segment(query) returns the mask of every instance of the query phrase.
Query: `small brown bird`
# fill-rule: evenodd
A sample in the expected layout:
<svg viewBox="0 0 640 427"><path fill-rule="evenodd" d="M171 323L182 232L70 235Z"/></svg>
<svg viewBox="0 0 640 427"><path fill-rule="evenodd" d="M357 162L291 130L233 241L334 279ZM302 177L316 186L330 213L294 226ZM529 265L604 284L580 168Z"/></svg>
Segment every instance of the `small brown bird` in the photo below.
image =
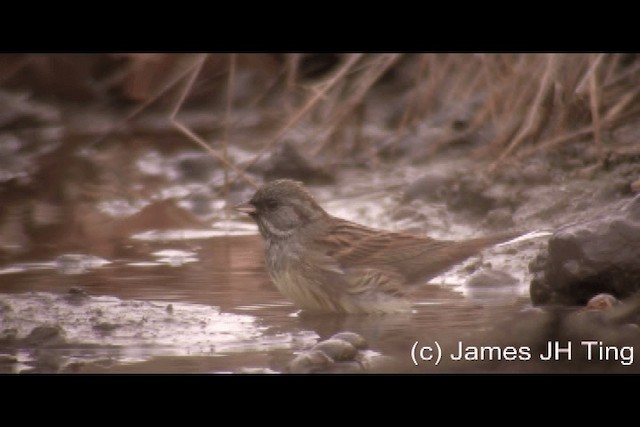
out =
<svg viewBox="0 0 640 427"><path fill-rule="evenodd" d="M408 311L411 306L406 293L411 285L424 283L486 247L515 238L522 233L509 233L460 241L438 240L423 236L374 229L329 215L314 199L300 182L282 179L264 184L247 203L236 206L236 210L249 215L255 220L264 239L266 264L272 280L281 293L302 309L314 312L361 313L386 313Z"/></svg>

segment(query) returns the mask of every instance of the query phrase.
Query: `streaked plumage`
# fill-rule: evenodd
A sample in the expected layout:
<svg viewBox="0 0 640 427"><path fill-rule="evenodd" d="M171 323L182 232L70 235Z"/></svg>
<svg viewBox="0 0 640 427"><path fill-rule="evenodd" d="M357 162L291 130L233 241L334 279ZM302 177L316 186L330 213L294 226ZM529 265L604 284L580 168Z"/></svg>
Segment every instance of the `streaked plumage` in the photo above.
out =
<svg viewBox="0 0 640 427"><path fill-rule="evenodd" d="M273 282L282 294L304 310L319 312L361 313L383 313L405 311L410 308L410 302L406 297L407 290L412 285L425 282L486 247L517 237L521 233L512 233L461 241L436 240L428 237L373 229L330 215L319 206L301 183L289 180L277 180L266 184L257 191L250 201L237 207L239 211L249 214L254 218L265 241L266 265Z"/></svg>

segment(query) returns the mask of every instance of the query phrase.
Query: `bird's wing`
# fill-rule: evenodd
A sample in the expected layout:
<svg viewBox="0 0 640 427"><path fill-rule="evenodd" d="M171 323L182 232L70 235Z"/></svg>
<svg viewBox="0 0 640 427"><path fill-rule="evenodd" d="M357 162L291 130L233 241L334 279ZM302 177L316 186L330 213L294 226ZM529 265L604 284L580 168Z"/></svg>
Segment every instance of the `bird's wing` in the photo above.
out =
<svg viewBox="0 0 640 427"><path fill-rule="evenodd" d="M427 280L441 273L451 266L479 252L482 248L506 239L503 235L485 238L472 239L464 241L438 240L423 236L416 236L408 234L383 231L364 227L344 220L337 220L335 224L333 230L323 238L322 243L326 249L326 254L334 259L337 265L346 271L365 267L403 276L405 281L410 283L419 280Z"/></svg>
<svg viewBox="0 0 640 427"><path fill-rule="evenodd" d="M333 257L341 266L357 266L361 265L387 267L390 265L401 264L419 257L429 252L436 252L451 245L451 241L437 240L424 236L415 236L410 234L389 232L368 228L343 220L335 221L334 228L322 240L322 244L326 249L326 255Z"/></svg>

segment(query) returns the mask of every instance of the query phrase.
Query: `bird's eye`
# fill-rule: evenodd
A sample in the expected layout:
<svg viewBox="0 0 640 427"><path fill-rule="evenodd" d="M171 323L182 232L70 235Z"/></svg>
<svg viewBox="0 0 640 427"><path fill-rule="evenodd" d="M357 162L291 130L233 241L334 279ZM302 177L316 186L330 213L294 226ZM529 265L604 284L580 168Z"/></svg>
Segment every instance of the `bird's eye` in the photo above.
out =
<svg viewBox="0 0 640 427"><path fill-rule="evenodd" d="M268 199L264 201L264 206L269 210L273 210L277 208L278 206L278 202L274 199Z"/></svg>

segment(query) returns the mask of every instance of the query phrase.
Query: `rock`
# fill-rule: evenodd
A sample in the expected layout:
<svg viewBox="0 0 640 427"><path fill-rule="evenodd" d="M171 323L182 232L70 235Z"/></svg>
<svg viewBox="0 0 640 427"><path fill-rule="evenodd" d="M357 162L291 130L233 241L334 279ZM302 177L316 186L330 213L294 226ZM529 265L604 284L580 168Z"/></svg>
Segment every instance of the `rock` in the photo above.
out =
<svg viewBox="0 0 640 427"><path fill-rule="evenodd" d="M250 168L248 171L262 173L266 180L273 180L283 178L288 178L298 180L308 184L312 183L319 184L331 183L335 181L334 176L322 168L313 164L310 160L303 156L293 144L288 141L284 141L264 162L259 162Z"/></svg>
<svg viewBox="0 0 640 427"><path fill-rule="evenodd" d="M90 298L86 291L79 287L71 287L64 296L64 300L72 304L76 305L81 304L89 300Z"/></svg>
<svg viewBox="0 0 640 427"><path fill-rule="evenodd" d="M363 351L358 354L356 360L361 366L363 371L370 373L379 373L383 372L388 371L395 361L392 357L383 355L372 351Z"/></svg>
<svg viewBox="0 0 640 427"><path fill-rule="evenodd" d="M13 310L12 306L7 303L3 301L0 301L0 314L11 313Z"/></svg>
<svg viewBox="0 0 640 427"><path fill-rule="evenodd" d="M121 327L123 325L106 322L100 322L92 326L93 329L102 334L109 334L113 331Z"/></svg>
<svg viewBox="0 0 640 427"><path fill-rule="evenodd" d="M534 304L546 304L555 303L573 305L584 305L595 295L606 292L617 298L626 298L640 289L640 196L636 196L620 214L568 226L554 233L549 241L546 253L539 254L529 267L534 276L530 284L530 295Z"/></svg>
<svg viewBox="0 0 640 427"><path fill-rule="evenodd" d="M565 317L560 325L561 338L568 338L577 342L584 340L600 342L619 347L631 345L638 345L640 341L640 330L635 323L628 323L629 319L638 322L640 313L640 305L637 301L630 301L625 304L621 304L608 310L577 310L572 312ZM630 313L632 319L628 318Z"/></svg>
<svg viewBox="0 0 640 427"><path fill-rule="evenodd" d="M367 348L368 345L364 337L356 333L352 332L344 331L345 332L340 332L333 335L329 340L340 340L348 342L358 350L362 349Z"/></svg>
<svg viewBox="0 0 640 427"><path fill-rule="evenodd" d="M490 268L483 268L469 277L466 283L469 286L477 287L494 286L513 286L518 284L518 280L508 273Z"/></svg>
<svg viewBox="0 0 640 427"><path fill-rule="evenodd" d="M349 361L354 359L358 352L355 346L348 342L342 339L336 339L332 338L321 342L320 342L313 347L310 351L322 351L331 358L336 361Z"/></svg>
<svg viewBox="0 0 640 427"><path fill-rule="evenodd" d="M64 331L59 325L43 325L34 328L22 341L23 345L38 347L53 347L65 344Z"/></svg>
<svg viewBox="0 0 640 427"><path fill-rule="evenodd" d="M364 369L356 359L359 353L358 350L367 346L365 339L361 336L352 332L341 332L334 335L329 339L321 341L308 350L301 353L288 363L287 368L287 372L298 373L325 372L359 372Z"/></svg>
<svg viewBox="0 0 640 427"><path fill-rule="evenodd" d="M291 373L310 373L325 370L334 362L327 354L319 350L311 350L313 351L304 352L297 356L288 364L287 371Z"/></svg>

